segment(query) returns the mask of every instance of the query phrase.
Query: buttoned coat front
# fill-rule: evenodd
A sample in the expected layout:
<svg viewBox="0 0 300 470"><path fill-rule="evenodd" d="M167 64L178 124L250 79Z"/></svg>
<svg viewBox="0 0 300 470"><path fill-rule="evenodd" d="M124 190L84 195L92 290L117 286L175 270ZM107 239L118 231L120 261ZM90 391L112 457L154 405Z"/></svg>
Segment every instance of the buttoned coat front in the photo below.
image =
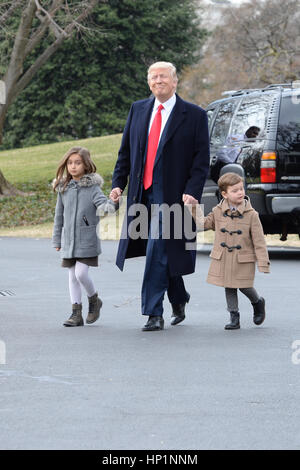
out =
<svg viewBox="0 0 300 470"><path fill-rule="evenodd" d="M94 172L83 176L78 182L71 180L64 190L65 179L56 187L58 193L55 214L52 243L54 247L61 248L61 258L84 258L98 256L101 252L101 247L98 227L99 219L99 213L104 214L115 211L117 206L104 195L101 189L103 182L102 177Z"/></svg>
<svg viewBox="0 0 300 470"><path fill-rule="evenodd" d="M227 200L222 200L204 220L204 230L215 230L215 238L213 248L210 255L211 262L206 282L216 285L231 288L244 288L253 287L256 263L260 272L269 272L270 268L269 257L262 227L258 214L252 207L249 198L245 196L245 203L233 212L229 208Z"/></svg>
<svg viewBox="0 0 300 470"><path fill-rule="evenodd" d="M170 207L174 204L179 204L183 210L182 196L187 193L200 201L209 166L209 143L207 117L206 112L198 106L187 102L176 95L176 102L167 122L160 140L155 162L153 180L155 203L160 204L164 203ZM128 229L135 217L129 214L131 206L141 202L143 187L143 176L147 145L148 127L154 103L154 97L133 103L126 124L119 153L112 180L112 187L118 187L124 190L129 179L127 206L127 215L119 245L116 263L122 271L126 258L146 255L146 242L140 238L134 239ZM184 275L194 272L195 266L195 250L186 249L186 240L184 236L176 239L172 234L175 230L171 227L171 236L166 241L166 247L170 276ZM156 166L160 164L161 171L156 171Z"/></svg>

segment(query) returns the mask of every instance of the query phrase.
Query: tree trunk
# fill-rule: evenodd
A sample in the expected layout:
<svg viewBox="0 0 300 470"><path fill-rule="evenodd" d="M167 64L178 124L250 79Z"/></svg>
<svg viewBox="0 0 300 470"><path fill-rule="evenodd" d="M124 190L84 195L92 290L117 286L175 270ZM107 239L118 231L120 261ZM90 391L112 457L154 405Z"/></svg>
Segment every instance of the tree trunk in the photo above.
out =
<svg viewBox="0 0 300 470"><path fill-rule="evenodd" d="M70 37L73 31L80 29L81 24L88 16L100 0L89 0L88 2L82 1L80 5L86 7L73 16L63 29L56 23L54 17L58 11L59 14L64 0L53 0L51 8L47 11L41 6L37 0L26 0L24 8L21 14L20 23L15 38L11 54L10 61L3 80L5 84L5 97L0 96L0 147L2 143L3 129L6 115L9 107L16 98L21 92L30 82L33 77L47 61L59 48L66 38ZM54 38L52 44L49 45L26 71L23 70L24 62L27 57L40 42L48 29L52 31ZM27 195L12 186L5 178L0 169L0 197L12 195ZM22 0L15 0L7 10L0 18L1 27L18 6L22 4ZM39 17L41 25L33 31L32 26L35 17ZM65 19L69 19L67 13L64 13Z"/></svg>
<svg viewBox="0 0 300 470"><path fill-rule="evenodd" d="M0 146L2 143L2 136L5 119L9 107L17 97L41 68L52 56L60 47L64 41L72 35L73 31L80 29L82 23L89 15L100 0L89 0L88 2L82 1L81 6L86 5L84 9L68 21L63 30L55 21L55 14L59 13L64 0L53 0L52 7L47 11L42 8L37 0L27 0L26 5L21 15L20 22L11 54L10 61L3 80L5 82L6 94L4 104L0 104ZM27 70L23 70L25 60L40 42L49 28L52 32L54 37L53 41L41 54ZM22 3L18 0L15 0L13 5L0 19L0 24L10 12L16 8L17 4ZM31 28L36 15L41 21L41 25L35 30ZM40 10L43 10L45 16L40 17ZM67 19L67 13L64 18Z"/></svg>
<svg viewBox="0 0 300 470"><path fill-rule="evenodd" d="M1 170L0 171L0 198L6 196L13 196L20 195L24 196L26 194L23 192L18 190L6 180Z"/></svg>
<svg viewBox="0 0 300 470"><path fill-rule="evenodd" d="M3 131L4 124L7 111L6 105L4 104L0 104L0 146L2 145Z"/></svg>

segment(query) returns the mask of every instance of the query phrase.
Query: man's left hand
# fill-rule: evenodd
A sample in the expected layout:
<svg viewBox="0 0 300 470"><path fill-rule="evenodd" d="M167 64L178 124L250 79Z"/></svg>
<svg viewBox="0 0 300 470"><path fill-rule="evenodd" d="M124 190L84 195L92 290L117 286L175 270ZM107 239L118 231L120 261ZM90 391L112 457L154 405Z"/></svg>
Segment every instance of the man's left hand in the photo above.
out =
<svg viewBox="0 0 300 470"><path fill-rule="evenodd" d="M192 196L187 194L183 194L182 199L185 205L195 205L199 203L197 199L196 199Z"/></svg>

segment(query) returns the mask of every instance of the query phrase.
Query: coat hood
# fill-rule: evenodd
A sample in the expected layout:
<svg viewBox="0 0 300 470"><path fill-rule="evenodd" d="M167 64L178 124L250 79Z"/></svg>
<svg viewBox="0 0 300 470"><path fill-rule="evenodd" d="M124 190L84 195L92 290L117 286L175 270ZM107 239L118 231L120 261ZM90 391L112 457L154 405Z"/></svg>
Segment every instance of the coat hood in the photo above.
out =
<svg viewBox="0 0 300 470"><path fill-rule="evenodd" d="M87 174L83 175L79 181L72 180L71 179L64 190L64 185L66 181L66 177L62 178L59 183L57 187L54 189L58 192L62 192L69 188L71 188L76 185L80 187L90 187L96 185L102 186L104 182L102 176L96 173L89 173L91 174ZM54 187L57 180L55 178L52 183L53 188Z"/></svg>
<svg viewBox="0 0 300 470"><path fill-rule="evenodd" d="M248 196L245 196L244 199L244 203L243 203L237 207L235 212L240 212L238 213L243 214L245 212L252 211L254 210L251 204L250 200ZM219 207L222 211L222 213L227 213L227 211L231 211L227 199L222 199L218 205L216 206Z"/></svg>

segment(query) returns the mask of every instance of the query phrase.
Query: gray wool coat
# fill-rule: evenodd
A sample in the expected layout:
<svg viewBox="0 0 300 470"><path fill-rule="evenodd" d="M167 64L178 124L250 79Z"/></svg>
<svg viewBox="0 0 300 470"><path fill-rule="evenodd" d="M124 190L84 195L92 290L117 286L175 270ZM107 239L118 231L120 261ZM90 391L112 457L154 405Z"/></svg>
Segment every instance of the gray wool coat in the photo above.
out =
<svg viewBox="0 0 300 470"><path fill-rule="evenodd" d="M115 204L104 195L101 189L103 182L103 178L96 173L91 173L83 176L79 181L71 180L63 191L63 187L66 180L62 180L56 188L58 194L55 212L54 224L52 241L54 248L61 248L61 258L84 258L98 256L101 252L101 247L98 228L99 218L99 214L103 215L114 212L118 208L118 204Z"/></svg>

